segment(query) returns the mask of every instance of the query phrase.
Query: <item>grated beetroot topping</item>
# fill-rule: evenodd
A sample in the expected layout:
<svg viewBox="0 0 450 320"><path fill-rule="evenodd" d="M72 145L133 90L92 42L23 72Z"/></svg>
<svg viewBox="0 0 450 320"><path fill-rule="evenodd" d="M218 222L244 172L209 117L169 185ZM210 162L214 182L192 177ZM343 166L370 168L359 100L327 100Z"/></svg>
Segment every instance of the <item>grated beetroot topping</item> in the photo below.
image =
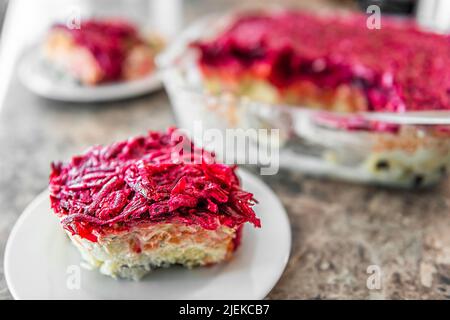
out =
<svg viewBox="0 0 450 320"><path fill-rule="evenodd" d="M175 129L169 129L166 133L150 132L145 136L132 138L103 147L99 146L92 147L83 155L73 157L69 163L52 163L49 190L52 210L59 216L64 227L73 234L77 234L92 241L96 241L97 235L125 230L142 223L175 222L198 225L204 228L213 230L222 225L230 227L239 227L247 221L260 228L260 221L256 216L252 208L255 202L252 194L242 190L235 172L236 168L215 162L214 155L194 146L185 136L179 135Z"/></svg>
<svg viewBox="0 0 450 320"><path fill-rule="evenodd" d="M79 29L73 28L69 28L64 24L57 24L52 27L61 29L67 32L77 44L86 48L92 53L105 75L105 80L110 81L120 79L122 75L122 64L125 59L127 51L131 46L142 42L135 27L130 23L126 21L117 19L111 19L97 20L93 19L91 20L82 21Z"/></svg>
<svg viewBox="0 0 450 320"><path fill-rule="evenodd" d="M421 31L409 20L400 21L385 17L381 19L381 29L368 29L366 25L366 15L350 14L343 16L317 16L304 12L288 11L250 14L239 16L230 27L213 39L192 44L201 51L199 62L203 70L220 70L234 78L249 70L258 76L269 81L281 90L298 80L310 81L322 88L334 88L342 84L348 84L360 88L367 98L369 111L386 111L401 112L407 110L429 110L450 109L450 38L446 36Z"/></svg>

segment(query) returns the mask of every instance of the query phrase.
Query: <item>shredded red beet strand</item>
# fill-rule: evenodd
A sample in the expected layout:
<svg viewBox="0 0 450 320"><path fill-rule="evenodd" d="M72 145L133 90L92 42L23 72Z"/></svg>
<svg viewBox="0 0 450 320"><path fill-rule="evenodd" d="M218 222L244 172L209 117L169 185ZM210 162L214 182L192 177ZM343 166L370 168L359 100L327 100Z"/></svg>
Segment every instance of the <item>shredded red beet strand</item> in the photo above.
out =
<svg viewBox="0 0 450 320"><path fill-rule="evenodd" d="M82 21L79 29L75 28L69 28L64 24L55 24L54 28L62 29L68 33L77 44L86 48L92 53L105 75L105 80L116 80L122 77L122 64L125 59L127 50L133 45L142 42L134 25L126 21L119 19L109 19L99 20L93 19L91 20Z"/></svg>
<svg viewBox="0 0 450 320"><path fill-rule="evenodd" d="M175 222L198 225L204 228L213 230L220 226L237 227L246 222L250 222L259 228L260 222L252 208L255 202L252 194L242 190L235 172L236 168L215 162L214 155L194 146L185 136L180 135L172 128L165 133L149 132L147 136L140 136L106 146L94 146L83 155L73 157L69 163L53 163L51 167L50 182L50 192L51 206L57 215L61 217L63 226L71 232L96 242L96 234L123 230L142 223Z"/></svg>
<svg viewBox="0 0 450 320"><path fill-rule="evenodd" d="M348 84L360 88L367 98L369 111L388 111L401 112L407 110L429 110L450 109L450 38L446 36L421 31L409 20L396 20L383 16L381 29L368 29L366 25L367 16L356 14L349 14L341 16L316 16L305 12L287 11L268 13L247 14L239 17L225 30L213 39L192 44L201 52L199 63L205 69L220 70L233 77L251 70L277 87L282 89L299 80L312 82L321 88L334 88L342 84Z"/></svg>

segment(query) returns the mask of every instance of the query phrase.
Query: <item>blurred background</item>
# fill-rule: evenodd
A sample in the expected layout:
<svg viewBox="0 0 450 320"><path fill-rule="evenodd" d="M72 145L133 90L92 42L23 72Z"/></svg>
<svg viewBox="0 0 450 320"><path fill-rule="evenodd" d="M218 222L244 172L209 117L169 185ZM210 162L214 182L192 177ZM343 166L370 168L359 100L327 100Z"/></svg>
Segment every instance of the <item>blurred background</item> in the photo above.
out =
<svg viewBox="0 0 450 320"><path fill-rule="evenodd" d="M30 1L26 0L0 0L0 66L2 73L0 80L0 102L3 101L8 81L11 75L12 69L21 50L41 37L51 24L57 21L66 20L76 16L124 16L141 25L150 28L155 28L166 35L173 36L185 26L194 19L207 13L220 12L239 7L259 7L268 5L297 7L311 9L348 9L365 11L370 6L375 4L380 7L382 14L412 15L417 17L420 23L430 28L444 32L449 29L450 1L443 0L334 0L254 1L217 0L213 1L201 0L167 0L163 1L151 0L100 0L96 1L86 0L69 0L65 1L49 0Z"/></svg>

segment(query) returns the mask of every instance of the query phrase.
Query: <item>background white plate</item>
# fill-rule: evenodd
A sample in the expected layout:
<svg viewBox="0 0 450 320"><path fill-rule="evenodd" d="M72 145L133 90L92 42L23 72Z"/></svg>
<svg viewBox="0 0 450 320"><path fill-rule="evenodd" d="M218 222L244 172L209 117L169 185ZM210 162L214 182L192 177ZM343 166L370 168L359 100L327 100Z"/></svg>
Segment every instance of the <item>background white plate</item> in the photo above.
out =
<svg viewBox="0 0 450 320"><path fill-rule="evenodd" d="M31 91L41 96L51 99L63 101L78 102L98 102L115 100L128 98L137 96L157 90L162 88L162 83L159 75L156 71L141 79L125 82L119 82L103 84L91 87L81 85L70 78L58 72L45 62L40 52L39 46L33 46L25 51L19 62L19 77L23 84Z"/></svg>
<svg viewBox="0 0 450 320"><path fill-rule="evenodd" d="M291 244L291 232L287 214L276 196L266 185L253 175L241 170L239 172L245 190L251 191L259 202L255 207L256 214L261 218L262 228L257 230L250 225L246 225L243 234L242 244L231 261L217 266L189 270L179 267L155 270L139 282L123 280L116 280L100 274L96 269L92 271L80 268L81 258L77 250L72 245L60 226L58 220L51 211L47 191L38 196L26 209L16 223L11 233L6 247L4 268L7 284L14 298L19 299L262 299L268 294L280 277L288 261ZM74 269L81 270L81 285L79 289L70 289L66 283L71 281Z"/></svg>

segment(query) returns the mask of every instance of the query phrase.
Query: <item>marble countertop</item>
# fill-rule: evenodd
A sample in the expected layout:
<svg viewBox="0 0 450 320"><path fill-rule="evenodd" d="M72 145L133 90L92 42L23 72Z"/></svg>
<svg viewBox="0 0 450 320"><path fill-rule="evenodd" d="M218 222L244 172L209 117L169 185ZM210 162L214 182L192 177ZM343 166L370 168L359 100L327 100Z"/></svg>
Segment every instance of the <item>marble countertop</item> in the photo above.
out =
<svg viewBox="0 0 450 320"><path fill-rule="evenodd" d="M282 170L278 175L261 177L281 199L288 212L292 226L293 244L289 263L281 279L268 296L269 299L314 298L335 299L428 298L449 299L450 293L450 181L446 181L436 188L419 192L392 190L313 178ZM27 204L47 186L50 161L67 158L93 144L104 144L133 135L143 133L148 129L163 129L175 123L166 94L162 91L139 98L106 104L84 105L56 102L37 97L25 89L17 80L13 79L4 107L0 114L0 202L2 209L0 216L0 257L2 261L7 238L14 223ZM367 289L368 276L367 268L375 264L381 272L381 289ZM0 265L0 298L5 299L11 298Z"/></svg>

